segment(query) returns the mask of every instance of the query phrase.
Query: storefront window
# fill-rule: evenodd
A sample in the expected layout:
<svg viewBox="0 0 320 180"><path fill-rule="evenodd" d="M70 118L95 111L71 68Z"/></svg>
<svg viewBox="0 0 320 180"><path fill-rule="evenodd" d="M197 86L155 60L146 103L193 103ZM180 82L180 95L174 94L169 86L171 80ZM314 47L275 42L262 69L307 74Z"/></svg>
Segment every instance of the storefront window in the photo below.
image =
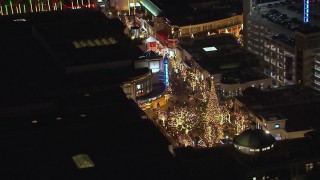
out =
<svg viewBox="0 0 320 180"><path fill-rule="evenodd" d="M137 85L136 86L136 96L138 97L144 95L143 86L143 84L139 84Z"/></svg>

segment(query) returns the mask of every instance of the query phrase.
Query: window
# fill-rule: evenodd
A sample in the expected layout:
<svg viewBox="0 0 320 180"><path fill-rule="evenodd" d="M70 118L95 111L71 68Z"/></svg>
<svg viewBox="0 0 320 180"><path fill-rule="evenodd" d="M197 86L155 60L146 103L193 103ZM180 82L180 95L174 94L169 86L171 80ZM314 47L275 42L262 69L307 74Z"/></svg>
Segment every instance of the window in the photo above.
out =
<svg viewBox="0 0 320 180"><path fill-rule="evenodd" d="M308 163L304 166L306 167L306 172L310 172L313 168L313 163Z"/></svg>
<svg viewBox="0 0 320 180"><path fill-rule="evenodd" d="M203 26L203 31L206 31L207 30L207 26Z"/></svg>
<svg viewBox="0 0 320 180"><path fill-rule="evenodd" d="M143 84L139 84L137 85L136 86L136 96L138 97L144 95L143 86Z"/></svg>
<svg viewBox="0 0 320 180"><path fill-rule="evenodd" d="M274 125L275 129L279 129L280 128L280 124L276 124Z"/></svg>

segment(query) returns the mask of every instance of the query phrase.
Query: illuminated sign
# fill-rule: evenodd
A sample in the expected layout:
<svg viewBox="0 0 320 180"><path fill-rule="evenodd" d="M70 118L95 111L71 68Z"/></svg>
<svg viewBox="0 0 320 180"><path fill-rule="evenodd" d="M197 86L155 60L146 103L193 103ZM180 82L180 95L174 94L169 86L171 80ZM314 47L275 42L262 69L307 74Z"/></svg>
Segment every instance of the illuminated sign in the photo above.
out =
<svg viewBox="0 0 320 180"><path fill-rule="evenodd" d="M168 58L166 58L168 57L164 58L164 62L163 69L164 67L163 74L159 74L158 76L159 78L157 79L163 81L166 87L169 86L169 69L168 65L169 61L168 63Z"/></svg>
<svg viewBox="0 0 320 180"><path fill-rule="evenodd" d="M138 3L138 2L136 3L129 3L130 8L131 7L135 7L133 6L138 7L141 5Z"/></svg>
<svg viewBox="0 0 320 180"><path fill-rule="evenodd" d="M169 86L169 74L168 70L169 72L168 65L168 58L165 58L164 60L164 64L165 78L165 85L168 86Z"/></svg>
<svg viewBox="0 0 320 180"><path fill-rule="evenodd" d="M217 49L216 48L212 46L213 47L208 47L202 48L207 52L212 51L216 51Z"/></svg>
<svg viewBox="0 0 320 180"><path fill-rule="evenodd" d="M304 18L303 19L304 23L308 23L309 21L309 0L304 0Z"/></svg>

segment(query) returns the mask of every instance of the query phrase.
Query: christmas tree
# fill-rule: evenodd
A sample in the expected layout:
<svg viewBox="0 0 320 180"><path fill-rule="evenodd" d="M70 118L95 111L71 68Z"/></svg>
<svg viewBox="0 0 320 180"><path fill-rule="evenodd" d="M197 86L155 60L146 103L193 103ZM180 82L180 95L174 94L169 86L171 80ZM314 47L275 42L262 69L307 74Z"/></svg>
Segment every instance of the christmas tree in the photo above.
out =
<svg viewBox="0 0 320 180"><path fill-rule="evenodd" d="M220 106L219 103L218 96L217 98L214 82L212 79L208 99L206 110L203 118L204 126L204 142L206 143L207 147L212 147L216 143L218 143L223 136L223 130L224 124L227 119L226 117L227 117L222 111Z"/></svg>

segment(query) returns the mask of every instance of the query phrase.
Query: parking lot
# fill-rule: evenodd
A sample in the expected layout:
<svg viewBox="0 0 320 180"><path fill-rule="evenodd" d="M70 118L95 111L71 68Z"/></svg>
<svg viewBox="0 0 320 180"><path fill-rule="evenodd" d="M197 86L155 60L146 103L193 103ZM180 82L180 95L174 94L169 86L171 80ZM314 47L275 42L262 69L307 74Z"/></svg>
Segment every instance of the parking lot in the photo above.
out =
<svg viewBox="0 0 320 180"><path fill-rule="evenodd" d="M291 30L295 30L299 25L303 24L303 3L302 1L298 1L294 3L266 3L259 5L257 5L254 9L253 13L256 14L261 15L261 17L265 18L270 21L279 24L287 29ZM313 5L310 5L310 24L319 26L320 24L320 17L312 14L318 14L315 12L313 12ZM271 17L263 16L269 12L268 16L272 15L275 17ZM270 13L270 11L277 12L274 10L276 10L280 13ZM281 15L283 15L287 17L288 18L279 17L277 17Z"/></svg>

